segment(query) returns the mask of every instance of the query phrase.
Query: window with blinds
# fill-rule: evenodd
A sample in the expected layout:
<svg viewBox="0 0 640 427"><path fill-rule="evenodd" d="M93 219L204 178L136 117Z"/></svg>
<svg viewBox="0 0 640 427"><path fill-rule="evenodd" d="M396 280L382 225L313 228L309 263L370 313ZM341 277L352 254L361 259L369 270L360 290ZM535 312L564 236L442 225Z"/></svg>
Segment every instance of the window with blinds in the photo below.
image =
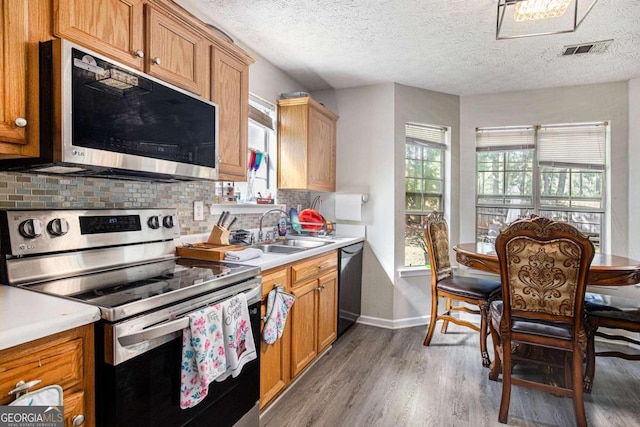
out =
<svg viewBox="0 0 640 427"><path fill-rule="evenodd" d="M477 168L476 197L477 240L492 242L501 228L518 218L534 213L570 223L591 237L597 246L603 238L605 211L605 181L608 122L492 128L482 128L476 130L476 164Z"/></svg>
<svg viewBox="0 0 640 427"><path fill-rule="evenodd" d="M422 244L423 223L426 216L434 210L442 211L444 206L445 168L445 151L447 147L447 135L448 129L444 127L409 123L405 127L405 253L405 266L425 266L425 249Z"/></svg>

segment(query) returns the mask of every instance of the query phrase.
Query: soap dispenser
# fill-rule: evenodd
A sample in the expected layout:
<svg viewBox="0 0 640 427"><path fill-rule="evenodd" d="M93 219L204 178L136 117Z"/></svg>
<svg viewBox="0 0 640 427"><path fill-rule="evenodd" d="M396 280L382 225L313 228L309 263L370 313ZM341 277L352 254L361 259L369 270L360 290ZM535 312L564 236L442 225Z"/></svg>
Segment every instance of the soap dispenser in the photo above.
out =
<svg viewBox="0 0 640 427"><path fill-rule="evenodd" d="M278 235L280 240L284 239L287 233L287 230L286 219L283 214L281 216L278 225Z"/></svg>

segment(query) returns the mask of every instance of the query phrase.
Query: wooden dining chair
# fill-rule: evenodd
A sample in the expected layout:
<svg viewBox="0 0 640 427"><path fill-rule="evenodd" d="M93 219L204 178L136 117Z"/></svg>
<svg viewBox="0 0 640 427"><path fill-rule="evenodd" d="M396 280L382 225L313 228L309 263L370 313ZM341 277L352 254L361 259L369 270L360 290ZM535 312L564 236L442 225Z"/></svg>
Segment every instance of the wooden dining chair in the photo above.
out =
<svg viewBox="0 0 640 427"><path fill-rule="evenodd" d="M594 255L594 247L590 240L568 223L555 222L545 217L535 217L514 222L501 232L496 240L495 249L499 260L502 288L502 301L492 303L490 328L495 351L495 360L488 378L496 380L502 372L502 394L498 420L502 423L507 423L512 385L524 386L558 395L572 397L577 425L587 426L583 397L583 360L587 343L584 321L583 310L589 267ZM550 370L560 367L564 368L564 380L546 383L535 378L524 377L513 372L514 363L524 361L546 366Z"/></svg>
<svg viewBox="0 0 640 427"><path fill-rule="evenodd" d="M631 332L640 333L640 301L631 299L591 293L587 293L585 299L587 341L587 361L584 380L584 392L591 392L595 375L596 357L615 357L630 360L640 360L640 352L631 350L631 346L625 352L621 349L596 352L595 345L595 335L608 340L622 341L640 347L640 341L625 335L607 333L597 330L601 327Z"/></svg>
<svg viewBox="0 0 640 427"><path fill-rule="evenodd" d="M500 297L500 282L484 279L454 275L450 261L448 227L444 215L440 212L434 212L427 216L425 227L425 234L431 269L431 290L432 296L431 315L427 335L424 341L425 347L430 345L437 320L443 320L441 333L446 333L449 322L470 328L480 333L480 348L483 366L490 367L490 359L487 351L488 319L489 302ZM455 310L480 315L480 326L452 315ZM445 298L445 310L442 314L438 314L438 298ZM453 305L452 300L463 302L478 307L478 310L462 305Z"/></svg>

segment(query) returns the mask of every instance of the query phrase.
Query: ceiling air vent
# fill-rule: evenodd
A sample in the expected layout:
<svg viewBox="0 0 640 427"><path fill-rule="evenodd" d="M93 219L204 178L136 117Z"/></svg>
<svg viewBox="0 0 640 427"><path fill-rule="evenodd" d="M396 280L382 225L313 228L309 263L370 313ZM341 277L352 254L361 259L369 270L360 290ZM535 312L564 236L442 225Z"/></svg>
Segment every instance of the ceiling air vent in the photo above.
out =
<svg viewBox="0 0 640 427"><path fill-rule="evenodd" d="M575 45L564 46L561 55L564 56L580 55L582 54L603 53L614 39L607 40Z"/></svg>

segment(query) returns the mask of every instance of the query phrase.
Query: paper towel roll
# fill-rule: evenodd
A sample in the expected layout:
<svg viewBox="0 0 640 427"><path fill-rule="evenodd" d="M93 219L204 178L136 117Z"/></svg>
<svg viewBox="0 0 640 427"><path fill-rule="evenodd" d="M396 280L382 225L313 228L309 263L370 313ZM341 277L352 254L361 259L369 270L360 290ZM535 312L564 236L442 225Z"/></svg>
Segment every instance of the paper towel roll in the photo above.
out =
<svg viewBox="0 0 640 427"><path fill-rule="evenodd" d="M335 194L335 215L337 220L361 221L362 194Z"/></svg>

